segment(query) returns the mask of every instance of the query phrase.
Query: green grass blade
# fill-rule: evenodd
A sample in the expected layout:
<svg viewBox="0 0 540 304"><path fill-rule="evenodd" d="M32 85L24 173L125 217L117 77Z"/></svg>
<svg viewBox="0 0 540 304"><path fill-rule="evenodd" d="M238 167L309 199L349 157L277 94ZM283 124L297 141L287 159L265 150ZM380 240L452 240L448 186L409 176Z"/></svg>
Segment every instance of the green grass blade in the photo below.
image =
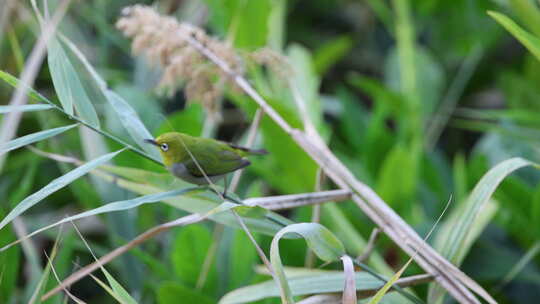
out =
<svg viewBox="0 0 540 304"><path fill-rule="evenodd" d="M159 193L142 196L132 199L113 202L107 204L100 207L67 217L54 223L41 228L8 245L0 248L0 252L5 250L21 241L44 231L65 223L100 214L131 209L138 207L144 204L154 203L162 201L168 198L177 197L194 190L195 188L185 188L187 189L182 189Z"/></svg>
<svg viewBox="0 0 540 304"><path fill-rule="evenodd" d="M335 293L343 292L343 285L345 281L345 274L340 271L313 269L298 269L296 274L285 266L285 272L287 276L287 280L293 296L300 296L316 294ZM280 288L273 279L264 282L246 286L233 290L226 294L220 299L219 304L248 303L252 303L262 299L280 296ZM372 292L382 287L384 283L370 274L362 271L363 272L355 272L354 278L357 292ZM400 284L399 280L396 284Z"/></svg>
<svg viewBox="0 0 540 304"><path fill-rule="evenodd" d="M121 284L117 282L111 274L103 267L101 267L102 272L104 273L106 277L108 282L111 287L114 294L115 299L117 299L120 303L125 304L136 304L137 302L125 289Z"/></svg>
<svg viewBox="0 0 540 304"><path fill-rule="evenodd" d="M503 179L516 170L526 166L534 165L530 161L520 158L513 158L500 163L486 173L477 184L464 204L465 206L459 216L456 224L442 247L441 251L445 257L449 258L455 263L454 257L461 246L477 217L479 212L486 203Z"/></svg>
<svg viewBox="0 0 540 304"><path fill-rule="evenodd" d="M138 115L131 105L124 100L121 96L112 91L108 90L106 94L107 99L120 118L123 126L138 145L152 157L158 161L162 160L158 150L156 147L144 142L145 139L152 139L154 137L148 130L140 119Z"/></svg>
<svg viewBox="0 0 540 304"><path fill-rule="evenodd" d="M29 196L19 203L0 223L0 229L1 229L15 218L51 194L64 187L78 178L86 174L96 167L109 161L124 150L124 149L102 156L78 167L64 175L52 181L40 190Z"/></svg>
<svg viewBox="0 0 540 304"><path fill-rule="evenodd" d="M474 239L472 237L480 235L481 230L489 222L485 219L490 219L493 215L495 210L488 203L490 198L501 182L510 174L516 170L524 167L534 165L532 162L521 158L513 158L502 162L491 169L482 177L464 203L455 207L449 218L442 227L441 231L437 236L434 247L453 263L459 266L461 263ZM445 292L439 285L431 285L429 292L429 303L441 303Z"/></svg>
<svg viewBox="0 0 540 304"><path fill-rule="evenodd" d="M110 287L105 284L95 277L91 275L98 283L102 287L114 298L120 303L125 304L138 304L131 296L114 278L101 264L100 266L101 270L107 279L108 283L109 283ZM98 260L92 249L75 224L73 226L86 247L96 261Z"/></svg>
<svg viewBox="0 0 540 304"><path fill-rule="evenodd" d="M280 230L274 237L271 244L270 255L271 262L275 275L275 279L280 288L281 299L283 303L294 303L292 292L284 272L279 251L279 240L286 234L292 233L299 235L304 238L309 246L319 258L327 262L335 261L345 254L345 250L342 244L328 229L321 225L316 223L301 223L290 225ZM341 291L343 286L341 285Z"/></svg>
<svg viewBox="0 0 540 304"><path fill-rule="evenodd" d="M24 83L20 82L20 80L12 75L4 71L0 70L0 79L4 81L15 89L19 87L19 86L23 86L25 89L26 94L31 98L37 101L44 102L49 104L53 104L54 103Z"/></svg>
<svg viewBox="0 0 540 304"><path fill-rule="evenodd" d="M350 51L353 46L353 39L348 35L342 35L324 44L315 51L314 56L314 67L319 75L325 75L328 70L337 63Z"/></svg>
<svg viewBox="0 0 540 304"><path fill-rule="evenodd" d="M102 169L115 174L115 177L98 171L92 173L124 189L143 195L174 189L185 187L186 183L173 178L174 184L171 180L171 174L160 174L139 169L113 166L103 166ZM187 195L180 198L169 198L164 200L164 202L174 207L191 213L206 214L212 220L225 225L237 228L239 227L237 220L231 212L217 212L237 206L230 203L222 204L222 200L213 193L203 189ZM264 219L244 217L244 221L248 227L254 231L273 236L284 226L276 224L278 223L293 223L285 218L273 212L269 212ZM246 210L250 213L259 213L258 208Z"/></svg>
<svg viewBox="0 0 540 304"><path fill-rule="evenodd" d="M488 15L489 15L493 18L515 37L517 39L540 61L540 39L522 28L511 19L505 15L497 12L492 11L488 11Z"/></svg>
<svg viewBox="0 0 540 304"><path fill-rule="evenodd" d="M510 0L510 5L524 25L532 32L537 36L540 36L540 8L536 5L530 0Z"/></svg>
<svg viewBox="0 0 540 304"><path fill-rule="evenodd" d="M531 261L533 261L540 251L540 241L537 241L526 253L512 268L502 280L499 286L504 286L513 280L517 277L519 273L523 271Z"/></svg>
<svg viewBox="0 0 540 304"><path fill-rule="evenodd" d="M36 111L47 110L53 108L53 106L46 104L35 104L31 105L13 106L0 106L0 114L3 114L11 112L27 112Z"/></svg>
<svg viewBox="0 0 540 304"><path fill-rule="evenodd" d="M85 122L99 129L99 120L89 95L86 90L83 81L86 79L81 79L68 55L60 42L56 38L50 41L48 48L48 58L49 68L53 82L54 87L63 109L68 115L73 115L73 107L77 110L78 116Z"/></svg>
<svg viewBox="0 0 540 304"><path fill-rule="evenodd" d="M395 0L392 2L395 12L395 24L397 48L400 68L400 78L401 90L407 97L409 102L414 106L420 103L417 82L417 66L415 62L416 58L415 54L416 50L415 43L415 31L413 21L411 17L410 4L408 0Z"/></svg>
<svg viewBox="0 0 540 304"><path fill-rule="evenodd" d="M34 133L24 136L17 138L6 143L4 145L0 151L0 154L2 154L21 147L52 137L71 129L77 126L77 123L72 125L50 129Z"/></svg>
<svg viewBox="0 0 540 304"><path fill-rule="evenodd" d="M375 304L379 303L400 277L410 264L413 260L411 257L404 266L392 276L384 286L380 289L377 292L371 299L368 304Z"/></svg>

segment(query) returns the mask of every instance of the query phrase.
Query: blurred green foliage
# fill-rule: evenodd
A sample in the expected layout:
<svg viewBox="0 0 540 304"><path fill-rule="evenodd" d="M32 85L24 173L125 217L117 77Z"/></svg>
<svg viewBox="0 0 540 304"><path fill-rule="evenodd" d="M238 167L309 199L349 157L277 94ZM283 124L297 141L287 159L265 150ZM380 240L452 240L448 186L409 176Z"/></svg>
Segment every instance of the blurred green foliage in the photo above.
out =
<svg viewBox="0 0 540 304"><path fill-rule="evenodd" d="M287 83L297 86L311 121L337 157L362 181L369 185L421 235L425 235L452 196L451 214L466 207L467 198L481 177L491 168L512 157L521 157L539 164L540 114L540 10L537 0L420 0L416 1L288 0L164 0L155 2L157 10L198 25L245 53L267 47L286 57L292 71L287 81L271 68L247 65L247 76L259 93L295 128L303 128L303 119ZM95 0L72 3L59 29L88 61L86 66L67 41L58 37L48 46L49 53L32 87L57 105L73 104L81 120L110 133L136 148L139 142L125 130L121 115L107 99L108 90L127 102L153 136L173 130L199 136L203 135L242 143L257 107L250 97L229 89L223 102L223 122L211 125L202 106L188 103L181 91L169 98L155 93L161 70L143 58L131 55L129 41L113 26L123 7L137 2ZM241 230L225 227L220 234L216 222L206 222L166 232L106 266L114 277L140 303L216 303L223 295L238 288L271 279L253 269L261 263L251 242ZM504 278L540 240L540 172L528 167L506 177L472 223L473 238L455 258L464 265L460 268L487 289L501 303L534 303L540 295L540 257L534 256L509 281ZM23 226L31 232L63 217L149 192L143 186L164 190L177 186L159 174L165 169L129 150L116 157L110 164L147 170L112 172L121 178L134 182L131 188L92 175L80 179L48 197L21 216ZM237 192L241 197L310 192L315 190L318 166L284 131L265 115L262 120L256 144L271 153L254 161L244 174ZM102 256L149 228L187 214L185 204L153 204L77 223L98 256ZM0 174L1 219L23 199L74 168L71 164L54 161L23 148L10 152ZM50 231L32 239L25 247L17 246L0 253L0 303L28 303L47 265L42 251L50 251L56 234ZM28 1L10 1L17 3L0 20L0 69L18 77L41 31ZM322 206L322 222L342 243L350 256L361 255L374 224L350 201ZM122 148L122 144L81 127L36 144L39 149L88 160ZM70 232L63 235L53 264L61 279L93 260L80 239ZM408 257L383 236L367 263L387 277L402 266ZM74 123L57 110L24 113L16 134L20 136ZM72 286L71 292L89 303L111 303L115 300L89 277ZM307 247L302 240L281 240L280 245L281 260L285 266L304 267ZM311 221L312 207L304 207L282 213L297 223ZM0 230L0 247L18 238L12 224ZM438 300L422 285L412 290L422 299ZM6 105L14 91L2 81L0 97ZM256 238L267 253L270 249L271 237L257 232ZM208 254L214 255L202 284L200 277ZM48 273L44 291L56 286L56 280ZM382 299L391 304L404 299L396 295ZM423 272L416 265L405 272L409 275ZM62 303L62 297L56 296L46 303ZM276 297L259 303L280 303ZM325 182L322 189L334 188L332 182ZM435 243L449 240L441 233ZM342 269L335 262L326 269Z"/></svg>

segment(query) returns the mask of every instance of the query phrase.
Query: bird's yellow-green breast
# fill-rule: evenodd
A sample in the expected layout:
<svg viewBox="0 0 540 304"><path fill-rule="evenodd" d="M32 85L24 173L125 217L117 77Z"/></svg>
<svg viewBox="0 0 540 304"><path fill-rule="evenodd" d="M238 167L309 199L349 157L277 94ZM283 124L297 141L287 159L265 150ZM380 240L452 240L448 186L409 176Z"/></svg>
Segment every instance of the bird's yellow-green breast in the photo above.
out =
<svg viewBox="0 0 540 304"><path fill-rule="evenodd" d="M178 177L193 183L204 183L198 179L203 178L205 174L210 177L218 177L249 165L250 163L245 157L251 154L266 154L265 150L254 150L245 148L208 138L195 137L185 134L177 132L169 132L161 135L154 140L150 139L146 141L156 145L159 149L165 165L171 172ZM204 172L201 172L201 167Z"/></svg>

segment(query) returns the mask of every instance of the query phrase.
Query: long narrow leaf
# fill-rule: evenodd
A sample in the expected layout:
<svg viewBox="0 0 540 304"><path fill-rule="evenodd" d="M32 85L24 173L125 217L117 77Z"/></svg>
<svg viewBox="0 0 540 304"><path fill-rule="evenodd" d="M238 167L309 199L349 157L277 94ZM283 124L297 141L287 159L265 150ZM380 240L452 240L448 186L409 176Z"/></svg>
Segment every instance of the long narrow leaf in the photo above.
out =
<svg viewBox="0 0 540 304"><path fill-rule="evenodd" d="M28 96L29 97L33 99L41 102L45 102L52 105L52 101L51 101L36 91L32 88L28 86L24 83L20 82L20 80L12 75L4 71L0 70L0 79L1 79L14 88L19 88L17 87L21 86L25 87L25 91Z"/></svg>
<svg viewBox="0 0 540 304"><path fill-rule="evenodd" d="M15 218L31 207L38 203L46 197L67 185L78 178L86 174L96 167L109 161L126 149L122 149L102 156L76 168L64 175L50 182L49 184L33 194L29 196L22 201L0 222L0 229L1 229Z"/></svg>
<svg viewBox="0 0 540 304"><path fill-rule="evenodd" d="M61 36L62 41L67 47L72 56L71 58L75 65L80 67L79 71L86 79L86 83L92 86L86 91L92 91L94 95L99 95L99 99L103 99L108 101L120 119L121 123L130 135L140 147L156 160L161 160L158 150L144 142L144 139L154 138L140 119L137 113L131 105L120 96L113 91L108 89L105 82L95 70L75 44L71 42L67 37Z"/></svg>
<svg viewBox="0 0 540 304"><path fill-rule="evenodd" d="M333 271L314 269L303 269L302 274L296 275L286 270L289 285L293 296L298 296L314 294L337 293L343 291L343 285L346 279L346 275L340 271ZM219 304L252 303L262 299L280 296L280 288L273 279L263 282L239 288L228 293L220 299ZM357 292L372 292L383 287L383 282L366 272L355 272L354 279ZM401 286L417 284L429 281L429 276L423 275L414 277L407 277L399 279L395 284Z"/></svg>
<svg viewBox="0 0 540 304"><path fill-rule="evenodd" d="M77 72L68 55L59 41L55 37L50 43L48 47L48 59L50 71L54 86L64 110L69 114L73 115L73 106L77 110L78 114L83 121L95 127L99 127L99 121L98 117L88 93L85 89L83 81Z"/></svg>
<svg viewBox="0 0 540 304"><path fill-rule="evenodd" d="M131 296L114 278L101 264L100 268L106 277L111 289L98 279L96 277L92 276L98 283L118 301L122 304L135 304L137 303ZM79 230L76 225L73 225L77 233L93 257L96 261L98 260L88 243Z"/></svg>
<svg viewBox="0 0 540 304"><path fill-rule="evenodd" d="M517 39L540 61L540 38L533 35L527 31L523 29L512 20L503 14L496 12L492 11L488 11L488 14L493 18L515 37Z"/></svg>
<svg viewBox="0 0 540 304"><path fill-rule="evenodd" d="M344 246L328 229L321 225L316 223L300 223L290 225L280 230L274 237L271 244L270 257L272 266L275 273L276 284L279 284L281 297L283 303L294 303L292 292L284 272L279 251L279 240L286 234L292 233L302 236L306 241L309 246L319 258L327 262L335 261L345 254Z"/></svg>
<svg viewBox="0 0 540 304"><path fill-rule="evenodd" d="M534 165L530 161L520 158L513 158L500 163L488 171L477 184L473 190L465 203L465 207L461 211L458 221L454 226L442 249L443 255L454 261L454 257L463 242L468 234L473 224L477 217L479 212L486 203L503 179L516 170L526 166Z"/></svg>
<svg viewBox="0 0 540 304"><path fill-rule="evenodd" d="M166 183L171 180L165 175L149 172L145 175L144 170L129 168L105 166L100 169L104 169L115 174L115 177L99 171L93 171L92 173L127 190L143 195L185 187L185 183ZM223 201L214 194L208 191L201 190L179 198L169 198L164 200L164 202L174 207L191 213L206 214L219 205ZM277 222L290 224L292 222L274 212L270 212L265 216L273 220L253 218L244 218L244 221L248 227L254 231L260 232L272 236L280 230L283 226ZM238 223L234 215L229 212L220 212L219 214L210 214L210 219L229 226L238 227ZM146 183L139 179L145 179ZM139 180L135 183L131 180ZM127 178L119 178L118 176ZM144 176L148 176L147 180Z"/></svg>
<svg viewBox="0 0 540 304"><path fill-rule="evenodd" d="M377 292L371 299L368 304L378 304L394 284L401 276L403 273L413 260L411 257L404 266L392 276L384 286L379 290Z"/></svg>
<svg viewBox="0 0 540 304"><path fill-rule="evenodd" d="M4 145L0 151L0 154L2 154L21 147L27 145L52 137L71 129L77 126L77 123L72 125L50 129L34 133L24 136L17 138L6 143Z"/></svg>
<svg viewBox="0 0 540 304"><path fill-rule="evenodd" d="M12 106L0 106L0 114L3 114L16 111L19 112L27 112L36 111L47 110L53 108L53 106L46 104L31 104L33 105Z"/></svg>
<svg viewBox="0 0 540 304"><path fill-rule="evenodd" d="M137 207L144 204L160 202L168 198L179 196L193 190L195 188L188 188L147 195L131 199L113 202L107 204L103 206L65 218L54 223L41 228L6 246L0 248L0 252L5 250L23 240L24 239L29 238L39 233L65 223L96 215L105 213L125 210Z"/></svg>
<svg viewBox="0 0 540 304"><path fill-rule="evenodd" d="M453 263L459 266L473 241L472 236L478 236L482 230L478 229L485 227L487 223L485 216L493 216L494 208L487 208L489 200L492 195L504 178L516 170L528 166L535 164L522 158L512 158L498 164L487 172L476 185L466 201L462 204L454 208L447 221L443 225L441 231L437 236L434 247ZM445 292L440 286L432 284L429 290L429 303L441 303Z"/></svg>
<svg viewBox="0 0 540 304"><path fill-rule="evenodd" d="M120 96L111 90L107 90L106 95L109 102L119 116L122 123L126 130L140 147L155 159L159 161L161 158L159 152L155 147L144 142L144 140L153 138L152 134L148 130L143 124L135 110Z"/></svg>

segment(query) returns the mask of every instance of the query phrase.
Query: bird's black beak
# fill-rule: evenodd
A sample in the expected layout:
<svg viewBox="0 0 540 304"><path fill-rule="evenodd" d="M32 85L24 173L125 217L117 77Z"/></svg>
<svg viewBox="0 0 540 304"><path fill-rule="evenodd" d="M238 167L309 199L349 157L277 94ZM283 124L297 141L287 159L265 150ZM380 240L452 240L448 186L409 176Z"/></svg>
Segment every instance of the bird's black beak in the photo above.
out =
<svg viewBox="0 0 540 304"><path fill-rule="evenodd" d="M152 144L156 146L160 146L159 145L154 139L144 139L145 142Z"/></svg>

